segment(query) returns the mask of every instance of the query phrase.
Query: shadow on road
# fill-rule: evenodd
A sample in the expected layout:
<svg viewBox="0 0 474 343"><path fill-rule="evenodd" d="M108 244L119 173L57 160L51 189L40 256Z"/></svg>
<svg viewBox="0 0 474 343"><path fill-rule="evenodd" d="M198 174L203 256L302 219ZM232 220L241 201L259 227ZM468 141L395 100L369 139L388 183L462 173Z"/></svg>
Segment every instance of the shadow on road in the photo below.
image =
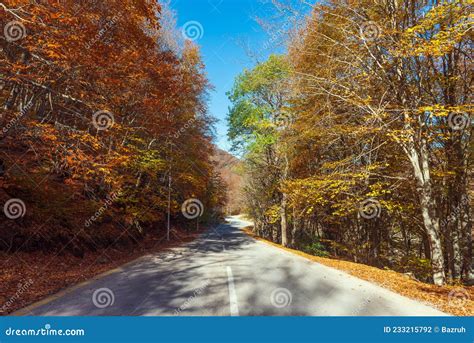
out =
<svg viewBox="0 0 474 343"><path fill-rule="evenodd" d="M166 315L209 316L230 315L230 284L229 269L232 273L240 315L283 316L347 315L351 316L382 315L441 315L441 313L364 281L257 241L241 231L246 222L232 218L227 222L207 231L194 241L177 248L144 257L114 273L84 285L49 303L33 310L33 315L143 315L147 316ZM94 295L104 289L110 292L100 297Z"/></svg>

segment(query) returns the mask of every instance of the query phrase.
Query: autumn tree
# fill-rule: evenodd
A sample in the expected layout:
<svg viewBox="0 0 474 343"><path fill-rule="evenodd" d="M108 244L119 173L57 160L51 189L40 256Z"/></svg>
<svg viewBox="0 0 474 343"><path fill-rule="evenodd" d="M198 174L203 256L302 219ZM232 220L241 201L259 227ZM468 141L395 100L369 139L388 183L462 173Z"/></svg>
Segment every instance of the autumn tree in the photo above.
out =
<svg viewBox="0 0 474 343"><path fill-rule="evenodd" d="M472 276L472 204L469 199L469 176L472 170L469 148L472 143L471 127L472 37L472 4L461 2L388 1L378 2L358 0L354 1L328 1L315 5L304 27L291 39L288 56L290 75L286 83L291 89L287 109L295 123L282 138L291 153L289 163L289 178L274 186L288 195L292 241L300 248L323 254L329 253L363 262L407 271L414 270L423 278L428 264L433 283L440 285L449 280L469 280ZM267 213L272 206L264 206L261 212Z"/></svg>
<svg viewBox="0 0 474 343"><path fill-rule="evenodd" d="M81 239L89 240L106 234L107 221L115 220L112 230L117 237L131 235L135 239L143 233L136 227L143 227L154 232L162 230L168 208L169 175L172 170L172 216L175 223L187 224L181 213L181 203L190 197L197 197L205 206L204 216L218 210L222 202L219 180L215 174L211 157L213 153L212 120L207 113L206 100L209 87L198 48L189 42L173 41L172 16L169 12L163 20L159 2L146 0L116 1L43 1L11 0L2 2L0 23L5 35L0 38L0 99L2 106L0 149L8 159L3 161L7 170L2 181L3 188L14 187L9 193L29 194L27 217L32 236L35 220L40 221L40 212L54 213L55 223L42 244L44 248L58 237L76 233L81 237L72 244L82 245ZM84 223L110 194L120 194L104 215L84 229ZM14 174L15 162L33 179L40 179L46 185L32 195L33 190L24 185L24 177ZM42 204L41 198L52 198L51 189L65 194L66 204L33 210ZM29 226L24 222L8 221L16 228L7 232L28 241L28 237L20 234L20 226ZM73 200L76 216L63 210ZM103 245L107 238L94 243Z"/></svg>

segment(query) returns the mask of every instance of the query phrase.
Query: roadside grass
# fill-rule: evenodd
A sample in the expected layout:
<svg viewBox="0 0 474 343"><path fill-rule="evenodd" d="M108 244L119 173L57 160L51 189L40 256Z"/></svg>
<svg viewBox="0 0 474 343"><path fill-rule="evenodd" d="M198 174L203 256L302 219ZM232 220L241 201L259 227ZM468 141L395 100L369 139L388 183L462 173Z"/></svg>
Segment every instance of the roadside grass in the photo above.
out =
<svg viewBox="0 0 474 343"><path fill-rule="evenodd" d="M249 226L242 229L246 234L256 239L265 243L292 253L329 267L340 270L359 278L376 284L399 294L426 304L436 308L446 313L458 316L474 316L474 287L462 286L438 286L414 280L403 274L390 270L385 270L370 266L347 261L315 256L293 249L284 247L279 244L272 242L257 236L252 230L254 226Z"/></svg>

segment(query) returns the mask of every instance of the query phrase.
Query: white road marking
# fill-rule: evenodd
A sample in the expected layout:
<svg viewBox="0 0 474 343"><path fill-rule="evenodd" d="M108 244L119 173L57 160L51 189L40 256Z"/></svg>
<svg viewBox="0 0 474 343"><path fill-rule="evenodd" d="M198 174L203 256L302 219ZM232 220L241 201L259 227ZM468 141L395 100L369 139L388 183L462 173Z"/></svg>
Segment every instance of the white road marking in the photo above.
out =
<svg viewBox="0 0 474 343"><path fill-rule="evenodd" d="M230 266L227 266L228 283L229 293L230 312L231 316L239 316L239 312L237 298L235 288L233 275L232 270Z"/></svg>

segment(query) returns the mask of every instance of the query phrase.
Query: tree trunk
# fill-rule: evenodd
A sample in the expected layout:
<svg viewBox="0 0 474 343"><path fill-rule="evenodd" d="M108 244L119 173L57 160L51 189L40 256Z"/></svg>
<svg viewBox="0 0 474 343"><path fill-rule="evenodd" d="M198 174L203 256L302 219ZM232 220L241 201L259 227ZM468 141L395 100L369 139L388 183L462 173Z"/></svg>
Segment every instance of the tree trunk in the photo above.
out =
<svg viewBox="0 0 474 343"><path fill-rule="evenodd" d="M294 207L293 210L292 221L291 240L291 247L295 247L296 245L296 241L297 229L298 223Z"/></svg>
<svg viewBox="0 0 474 343"><path fill-rule="evenodd" d="M420 152L416 148L412 140L406 150L414 171L414 175L418 183L420 190L420 206L425 230L429 241L432 269L433 282L437 285L445 285L446 279L444 268L444 260L440 234L439 218L436 215L436 202L433 194L429 164L429 160L427 147L427 143L423 138L420 142Z"/></svg>
<svg viewBox="0 0 474 343"><path fill-rule="evenodd" d="M463 279L470 284L473 284L474 278L473 248L472 231L472 224L471 213L472 209L471 204L471 200L469 196L465 195L462 204L463 208L462 215L460 219L461 227L461 231L464 244L463 243L462 252L463 258L462 273Z"/></svg>
<svg viewBox="0 0 474 343"><path fill-rule="evenodd" d="M281 244L286 247L287 245L288 247L287 230L288 230L287 226L287 213L286 215L287 207L287 195L286 193L282 193L281 208L280 207L281 222Z"/></svg>
<svg viewBox="0 0 474 343"><path fill-rule="evenodd" d="M281 244L286 247L288 244L287 231L288 233L287 212L287 205L288 197L286 193L282 191L281 198L280 208L281 224ZM289 163L287 155L285 151L284 156L284 162L283 171L281 179L281 184L288 178Z"/></svg>
<svg viewBox="0 0 474 343"><path fill-rule="evenodd" d="M461 223L457 220L453 228L452 234L450 238L452 242L452 254L453 252L452 259L453 259L452 264L452 276L454 280L460 280L461 276L462 258L459 233L460 231Z"/></svg>

